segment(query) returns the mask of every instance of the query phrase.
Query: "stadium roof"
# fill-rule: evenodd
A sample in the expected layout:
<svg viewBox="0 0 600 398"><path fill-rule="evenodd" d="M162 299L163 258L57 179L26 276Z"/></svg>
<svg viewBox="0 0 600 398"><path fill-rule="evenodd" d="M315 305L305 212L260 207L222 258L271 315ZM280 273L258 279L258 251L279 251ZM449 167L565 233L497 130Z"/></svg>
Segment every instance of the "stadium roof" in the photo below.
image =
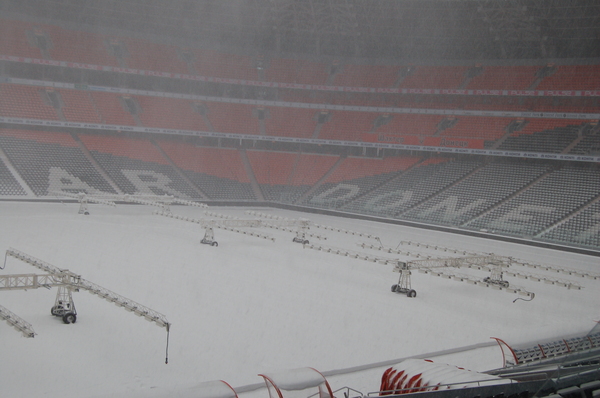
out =
<svg viewBox="0 0 600 398"><path fill-rule="evenodd" d="M10 0L0 3L5 10L56 21L131 30L140 35L160 33L187 42L242 48L256 52L297 53L338 57L358 57L427 60L528 59L587 58L600 57L600 1L596 0L168 0Z"/></svg>

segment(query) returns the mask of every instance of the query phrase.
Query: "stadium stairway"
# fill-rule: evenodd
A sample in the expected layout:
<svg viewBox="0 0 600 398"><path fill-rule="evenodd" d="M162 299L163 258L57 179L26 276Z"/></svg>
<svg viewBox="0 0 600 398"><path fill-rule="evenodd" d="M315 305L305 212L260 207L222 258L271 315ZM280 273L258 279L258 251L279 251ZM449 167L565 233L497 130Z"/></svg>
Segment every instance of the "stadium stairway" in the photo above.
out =
<svg viewBox="0 0 600 398"><path fill-rule="evenodd" d="M149 140L152 144L157 150L167 161L171 165L173 169L179 176L183 180L188 183L190 187L198 193L202 199L207 200L208 196L193 182L189 179L187 175L176 165L164 150L159 146L155 140L151 139Z"/></svg>
<svg viewBox="0 0 600 398"><path fill-rule="evenodd" d="M111 186L118 194L123 194L123 193L116 183L115 183L101 166L91 154L87 148L81 140L76 133L71 133L71 135L82 151L84 155L96 170Z"/></svg>
<svg viewBox="0 0 600 398"><path fill-rule="evenodd" d="M25 195L32 198L36 196L27 183L23 179L17 171L1 147L0 148L0 161L3 162L5 167L12 177L19 185Z"/></svg>
<svg viewBox="0 0 600 398"><path fill-rule="evenodd" d="M382 181L369 189L362 192L351 199L348 202L341 206L341 209L347 209L349 205L351 207L353 203L359 200L365 196L370 194L376 191L380 188L386 185L399 178L407 172L423 164L428 158L422 158L405 169L400 171L389 178Z"/></svg>
<svg viewBox="0 0 600 398"><path fill-rule="evenodd" d="M264 196L261 190L254 172L251 165L247 154L245 150L241 149L239 151L242 163L245 169L247 174L250 181L251 187L257 200L261 201L265 200Z"/></svg>
<svg viewBox="0 0 600 398"><path fill-rule="evenodd" d="M576 147L585 137L583 134L587 126L587 124L582 124L577 130L577 138L575 138L566 148L565 147L561 153L566 154L566 153L570 153L572 149Z"/></svg>
<svg viewBox="0 0 600 398"><path fill-rule="evenodd" d="M345 160L345 156L340 156L338 159L328 171L308 190L302 195L298 199L295 203L302 203L316 191L327 179L341 164Z"/></svg>
<svg viewBox="0 0 600 398"><path fill-rule="evenodd" d="M577 217L585 211L590 208L600 203L600 196L595 198L584 204L558 221L539 232L534 236L537 238L541 237L551 231L557 228L573 219Z"/></svg>
<svg viewBox="0 0 600 398"><path fill-rule="evenodd" d="M432 194L426 196L417 202L412 204L409 208L400 212L396 214L396 217L400 217L418 206L423 203L424 203L435 196L439 195L443 193L457 184L459 184L474 174L478 172L482 168L486 166L484 164L480 164L475 167L467 173L455 181L448 185L442 188L441 190L433 192Z"/></svg>

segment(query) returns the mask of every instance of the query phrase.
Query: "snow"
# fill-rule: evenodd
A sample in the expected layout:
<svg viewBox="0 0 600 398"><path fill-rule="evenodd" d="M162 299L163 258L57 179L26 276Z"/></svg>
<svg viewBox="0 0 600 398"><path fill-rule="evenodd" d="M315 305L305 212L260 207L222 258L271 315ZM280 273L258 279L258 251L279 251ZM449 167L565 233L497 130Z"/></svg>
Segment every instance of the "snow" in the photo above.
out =
<svg viewBox="0 0 600 398"><path fill-rule="evenodd" d="M73 293L78 315L77 323L69 326L50 314L57 290L0 291L0 304L31 323L37 334L33 339L24 337L0 320L0 383L5 397L196 397L205 382L223 379L239 392L241 398L268 397L260 373L266 374L310 366L325 374L333 390L347 386L365 393L379 390L382 372L392 364L415 355L481 372L502 366L501 350L489 337L500 337L510 345L525 346L532 342L588 333L599 319L600 280L558 276L581 283L583 290L571 290L528 280L515 281L535 294L535 300L513 302L517 295L413 272L412 285L418 294L414 299L389 291L399 278L393 267L307 249L291 241L294 234L268 228L257 231L277 238L273 242L215 228L216 247L198 244L205 231L197 224L153 215L154 207L138 205L90 205L91 216L77 215L78 203L0 202L0 251L13 247L163 313L172 324L166 365L166 330L84 291ZM534 262L600 273L598 258L589 256L387 224L274 209L221 208L209 210L242 218L251 218L244 211L255 210L283 217L308 219L319 224L377 235L385 246L395 247L403 240L509 256ZM312 231L328 237L322 244L384 257L394 256L357 247L366 239L324 230ZM9 257L0 275L42 272L25 263ZM172 212L188 217L203 218L202 209L177 205Z"/></svg>
<svg viewBox="0 0 600 398"><path fill-rule="evenodd" d="M301 368L282 371L275 373L262 374L262 376L266 377L278 388L282 390L304 390L313 387L317 387L325 382L324 377L317 371L311 368L305 367L306 368Z"/></svg>
<svg viewBox="0 0 600 398"><path fill-rule="evenodd" d="M198 390L195 396L199 398L235 398L236 394L232 387L225 382L221 380L217 380L213 381L208 381L201 384L197 386Z"/></svg>

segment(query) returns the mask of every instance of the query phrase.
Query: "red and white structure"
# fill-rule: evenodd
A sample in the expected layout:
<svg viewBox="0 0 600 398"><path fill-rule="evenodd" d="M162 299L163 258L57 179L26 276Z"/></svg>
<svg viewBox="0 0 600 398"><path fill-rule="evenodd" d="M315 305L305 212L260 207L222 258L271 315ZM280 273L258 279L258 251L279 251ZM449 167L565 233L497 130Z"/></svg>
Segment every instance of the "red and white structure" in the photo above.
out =
<svg viewBox="0 0 600 398"><path fill-rule="evenodd" d="M325 398L333 398L333 393L329 384L325 377L318 371L313 368L307 367L274 373L258 374L264 378L269 394L269 398L304 398L308 397Z"/></svg>
<svg viewBox="0 0 600 398"><path fill-rule="evenodd" d="M512 347L500 338L492 337L498 344L502 352L503 360L503 367L519 365L536 361L544 360L573 353L594 349L600 348L600 332L594 328L591 332L583 336L577 336L542 342L526 347Z"/></svg>
<svg viewBox="0 0 600 398"><path fill-rule="evenodd" d="M196 387L194 387L194 396L201 398L238 398L238 394L231 385L226 382L222 380L215 380L201 383Z"/></svg>
<svg viewBox="0 0 600 398"><path fill-rule="evenodd" d="M408 359L388 369L383 373L380 391L380 396L406 394L425 391L435 391L445 389L453 389L473 387L478 387L484 385L491 385L511 383L511 380L498 377L469 370L452 365L434 363L430 360L412 359Z"/></svg>

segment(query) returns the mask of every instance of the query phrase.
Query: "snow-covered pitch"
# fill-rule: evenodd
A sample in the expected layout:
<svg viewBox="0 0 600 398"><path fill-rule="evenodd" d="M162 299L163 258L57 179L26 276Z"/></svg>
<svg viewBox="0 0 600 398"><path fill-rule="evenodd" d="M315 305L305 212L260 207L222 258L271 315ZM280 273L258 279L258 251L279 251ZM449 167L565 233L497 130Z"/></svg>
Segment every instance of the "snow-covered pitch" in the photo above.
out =
<svg viewBox="0 0 600 398"><path fill-rule="evenodd" d="M23 337L5 322L0 322L0 392L4 397L193 397L200 382L223 379L235 388L263 382L257 374L310 366L328 374L341 373L327 378L334 390L346 386L365 392L378 391L384 365L348 373L345 369L419 355L477 371L484 371L502 366L501 349L493 346L441 356L435 352L491 342L493 336L517 346L560 337L585 334L600 320L600 281L558 275L578 282L584 289L571 290L528 280L515 281L535 293L535 300L513 302L517 295L413 272L412 283L418 294L414 299L389 291L398 278L390 266L310 250L292 241L295 234L268 228L259 232L275 236L274 242L216 228L217 248L199 243L205 232L199 225L153 215L151 207L136 205L103 206L90 204L90 216L77 215L78 204L0 202L0 252L12 247L76 274L164 314L172 324L169 345L169 364L165 364L166 330L84 291L73 294L78 314L77 323L68 325L50 314L57 290L0 291L0 304L31 323L37 335L33 339ZM528 261L600 273L599 258L595 257L387 224L262 208L254 210L291 218L303 217L316 223L379 236L383 244L394 248L403 240L516 257ZM322 243L360 252L363 238L331 231L316 230L329 238ZM0 275L43 272L10 257ZM171 211L188 217L203 218L202 209L175 205ZM210 208L216 212L248 219L245 208ZM244 393L240 396L268 397L266 389Z"/></svg>

